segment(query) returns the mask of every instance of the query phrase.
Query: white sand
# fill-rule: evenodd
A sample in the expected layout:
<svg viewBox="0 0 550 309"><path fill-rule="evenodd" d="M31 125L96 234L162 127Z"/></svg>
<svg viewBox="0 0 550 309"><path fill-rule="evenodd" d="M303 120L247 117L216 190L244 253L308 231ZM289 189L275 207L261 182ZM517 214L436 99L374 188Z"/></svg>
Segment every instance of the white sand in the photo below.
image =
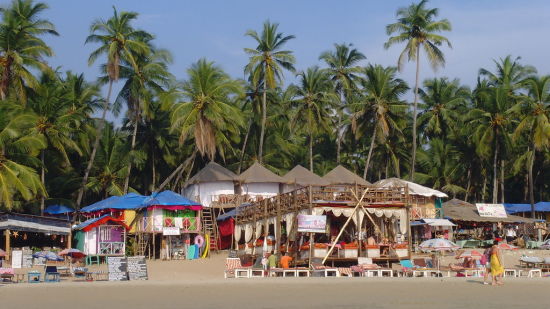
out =
<svg viewBox="0 0 550 309"><path fill-rule="evenodd" d="M37 308L44 309L75 308L79 309L96 308L146 308L150 309L171 308L421 308L425 309L438 308L550 308L547 295L550 284L550 278L507 278L504 286L483 286L479 278L271 278L245 279L223 279L224 254L218 254L209 259L194 261L148 262L150 281L114 282L72 282L29 284L10 284L0 285L0 308ZM505 263L516 264L517 258L523 252L504 252ZM550 251L534 251L533 255L550 256Z"/></svg>

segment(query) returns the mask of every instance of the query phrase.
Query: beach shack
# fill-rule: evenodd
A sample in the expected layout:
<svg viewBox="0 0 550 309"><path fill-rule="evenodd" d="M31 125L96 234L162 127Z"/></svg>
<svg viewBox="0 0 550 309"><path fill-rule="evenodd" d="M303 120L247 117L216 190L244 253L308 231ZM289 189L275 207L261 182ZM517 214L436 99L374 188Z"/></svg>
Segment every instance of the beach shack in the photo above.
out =
<svg viewBox="0 0 550 309"><path fill-rule="evenodd" d="M368 186L372 185L370 183L347 169L341 165L338 165L324 176L323 175L323 179L331 185L336 186L348 186L353 185Z"/></svg>
<svg viewBox="0 0 550 309"><path fill-rule="evenodd" d="M113 256L124 256L126 251L126 241L127 233L130 229L125 223L123 219L118 219L107 214L97 217L91 218L73 227L73 231L76 241L76 248L88 255L93 255L102 257Z"/></svg>
<svg viewBox="0 0 550 309"><path fill-rule="evenodd" d="M235 207L242 202L239 198L241 194L235 194L236 180L237 175L231 171L214 162L210 162L196 174L187 181L182 194L190 200L199 201L202 206L207 207L225 208L230 207Z"/></svg>
<svg viewBox="0 0 550 309"><path fill-rule="evenodd" d="M411 219L413 220L441 218L442 198L448 198L447 194L415 183L397 178L387 178L379 181L373 184L376 187L382 188L399 187L403 187L407 186L411 202Z"/></svg>
<svg viewBox="0 0 550 309"><path fill-rule="evenodd" d="M200 212L203 208L200 204L172 191L169 190L158 193L154 193L143 201L142 208L136 216L136 231L138 238L138 255L146 255L151 258L172 259L184 258L186 253L185 248L193 242L195 236L201 233L201 227Z"/></svg>
<svg viewBox="0 0 550 309"><path fill-rule="evenodd" d="M300 165L295 166L295 167L282 177L285 181L285 184L283 186L283 194L303 187L312 186L326 186L330 184L329 181L322 178L316 174L305 168Z"/></svg>
<svg viewBox="0 0 550 309"><path fill-rule="evenodd" d="M0 212L0 231L4 241L0 242L0 248L6 252L6 260L10 260L13 251L16 250L28 251L31 247L36 247L44 249L67 248L71 248L71 241L70 236L71 232L70 221L62 219L45 216L38 216L7 212Z"/></svg>
<svg viewBox="0 0 550 309"><path fill-rule="evenodd" d="M256 162L236 178L239 183L240 193L246 197L244 202L260 201L266 198L272 197L282 192L282 187L286 180L272 172L257 162Z"/></svg>

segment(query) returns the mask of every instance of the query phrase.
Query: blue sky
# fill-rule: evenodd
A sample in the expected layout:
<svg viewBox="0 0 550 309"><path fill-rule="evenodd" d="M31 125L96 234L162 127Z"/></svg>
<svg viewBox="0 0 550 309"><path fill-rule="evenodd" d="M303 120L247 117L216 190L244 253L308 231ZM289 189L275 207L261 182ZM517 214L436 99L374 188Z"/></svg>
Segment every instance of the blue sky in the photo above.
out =
<svg viewBox="0 0 550 309"><path fill-rule="evenodd" d="M368 57L366 62L395 65L401 46L384 51L383 44L386 40L385 25L395 21L396 8L409 5L412 1L330 1L326 0L296 1L285 0L273 1L246 0L232 1L213 0L209 1L129 1L108 1L102 0L84 1L53 0L45 2L51 7L44 15L55 24L61 36L45 38L53 48L56 55L49 61L52 66L62 66L63 70L84 72L88 80L93 80L98 74L97 66L87 67L88 54L97 46L83 44L93 19L111 17L113 4L120 10L131 10L139 13L140 17L135 26L154 34L157 38L157 45L170 50L175 58L170 71L179 79L184 79L186 68L203 56L216 62L234 77L242 78L247 57L243 51L243 47L254 47L254 42L243 34L249 29L260 30L263 22L267 19L280 24L280 31L295 35L296 39L289 42L287 48L293 50L297 59L296 67L300 70L319 64L318 57L321 52L332 48L334 43L351 43ZM453 44L453 49L443 48L447 58L447 66L434 73L426 64L421 71L421 79L437 76L459 77L464 84L474 85L479 67L494 68L492 60L509 54L522 57L522 63L534 65L541 74L550 74L550 1L515 1L503 0L495 1L467 0L455 1L433 0L428 6L440 8L440 17L450 19L454 31L445 34ZM400 76L412 84L414 80L414 67L412 63L407 65ZM287 80L293 80L292 76L287 72Z"/></svg>

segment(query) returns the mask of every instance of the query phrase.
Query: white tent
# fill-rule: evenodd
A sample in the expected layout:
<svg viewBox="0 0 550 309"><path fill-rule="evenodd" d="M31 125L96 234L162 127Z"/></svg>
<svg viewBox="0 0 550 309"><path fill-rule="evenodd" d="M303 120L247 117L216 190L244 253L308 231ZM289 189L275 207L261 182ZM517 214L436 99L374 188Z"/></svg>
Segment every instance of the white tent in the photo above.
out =
<svg viewBox="0 0 550 309"><path fill-rule="evenodd" d="M380 187L384 188L389 187L401 187L408 186L409 194L422 196L429 197L433 197L433 196L441 198L448 198L447 194L440 191L429 188L415 183L397 178L390 178L386 179L380 180L373 185L376 187Z"/></svg>

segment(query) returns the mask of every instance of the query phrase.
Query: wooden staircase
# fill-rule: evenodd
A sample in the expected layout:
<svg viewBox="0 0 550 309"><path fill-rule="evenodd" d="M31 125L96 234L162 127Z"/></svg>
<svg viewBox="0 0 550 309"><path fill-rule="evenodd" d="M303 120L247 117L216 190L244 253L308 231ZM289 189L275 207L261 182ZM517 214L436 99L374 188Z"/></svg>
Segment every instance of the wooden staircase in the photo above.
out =
<svg viewBox="0 0 550 309"><path fill-rule="evenodd" d="M219 233L213 210L213 208L209 207L204 207L202 211L202 216L201 220L202 226L202 231L204 235L210 234L210 252L218 252L219 248L218 249L219 237Z"/></svg>
<svg viewBox="0 0 550 309"><path fill-rule="evenodd" d="M138 256L149 256L149 254L147 254L147 249L150 248L150 234L146 233L138 233L137 240L138 240L137 253Z"/></svg>

